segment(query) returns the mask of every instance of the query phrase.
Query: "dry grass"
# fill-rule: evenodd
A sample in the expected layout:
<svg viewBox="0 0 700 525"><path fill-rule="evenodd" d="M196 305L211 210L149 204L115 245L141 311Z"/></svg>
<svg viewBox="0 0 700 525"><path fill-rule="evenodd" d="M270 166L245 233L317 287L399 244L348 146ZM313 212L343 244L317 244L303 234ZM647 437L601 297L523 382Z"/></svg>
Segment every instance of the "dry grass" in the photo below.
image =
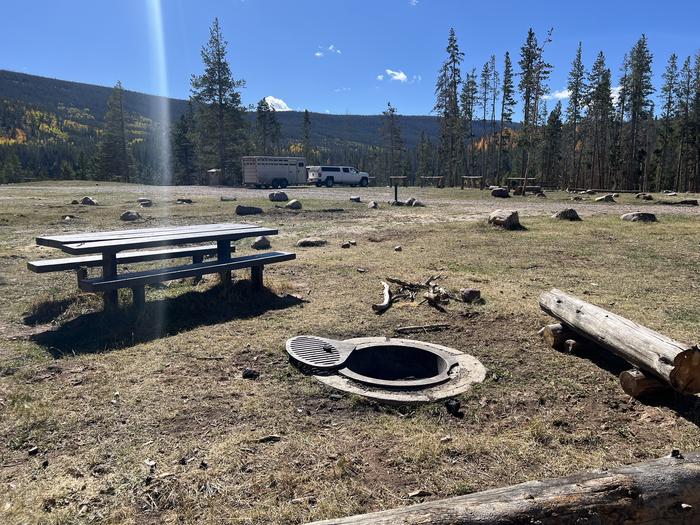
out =
<svg viewBox="0 0 700 525"><path fill-rule="evenodd" d="M404 190L428 202L428 208L368 208L346 202L351 193L388 200L388 189L289 190L306 208L298 213L274 208L260 191L181 188L169 196L193 196L195 205L164 206L165 195L145 186L65 184L0 187L0 320L0 523L296 523L409 504L408 492L422 488L438 498L589 468L622 464L668 453L670 448L695 449L700 443L696 402L668 396L651 405L630 399L620 391L615 377L621 363L596 357L560 355L545 347L535 334L546 318L537 308L537 295L551 287L560 287L684 341L695 341L700 314L698 239L698 215L695 209L651 206L624 195L618 205L574 203L585 221L565 224L546 217L568 198L563 194L496 201L477 191ZM230 221L235 203L219 201L220 194L236 194L241 202L263 205L267 213L253 219L281 229L272 247L297 251L298 260L270 267L266 281L275 293L253 300L243 281L231 298L221 299L212 279L202 284L177 283L165 290L149 290L146 315L104 318L96 296L78 295L73 274L35 275L24 270L25 260L58 253L34 246L34 236L63 230L80 231L121 228L117 216L139 196L155 196L158 206L143 211L146 225ZM327 389L288 365L283 348L285 339L304 332L335 337L391 335L395 326L448 322L452 329L419 337L476 355L489 370L488 379L461 398L465 418L452 418L441 405L390 408L350 396L332 400ZM449 306L446 314L424 306L394 308L377 317L368 306L380 298L379 278L390 274L416 280L439 272L449 287L479 287L487 303L477 307ZM503 232L484 225L486 211L505 206L521 210L528 231ZM660 215L659 224L632 224L619 221L620 212L637 206ZM331 241L325 248L294 249L296 239L313 233ZM92 208L66 204L92 193L102 205ZM245 366L262 373L257 382L240 378ZM279 433L279 443L259 443L259 437ZM357 247L340 249L345 239L357 239ZM68 213L80 217L66 224L61 219ZM304 298L306 303L284 296L289 292ZM341 206L345 212L320 211Z"/></svg>

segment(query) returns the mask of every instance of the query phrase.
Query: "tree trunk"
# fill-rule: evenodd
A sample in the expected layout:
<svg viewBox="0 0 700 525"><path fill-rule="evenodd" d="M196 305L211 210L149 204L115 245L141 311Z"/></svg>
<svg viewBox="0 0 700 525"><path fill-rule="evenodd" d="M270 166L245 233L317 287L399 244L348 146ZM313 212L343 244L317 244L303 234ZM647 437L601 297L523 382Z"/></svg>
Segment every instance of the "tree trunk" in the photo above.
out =
<svg viewBox="0 0 700 525"><path fill-rule="evenodd" d="M311 525L444 525L537 523L543 525L586 523L595 524L642 523L646 525L681 524L694 524L700 521L700 454L692 453L684 457L675 451L672 456L604 471L584 472L561 478L536 481L440 500L426 502L397 509L317 522Z"/></svg>
<svg viewBox="0 0 700 525"><path fill-rule="evenodd" d="M541 309L561 321L561 323L578 334L613 353L672 386L677 391L686 394L700 393L700 349L673 340L657 332L556 289L553 289L541 295L539 302Z"/></svg>

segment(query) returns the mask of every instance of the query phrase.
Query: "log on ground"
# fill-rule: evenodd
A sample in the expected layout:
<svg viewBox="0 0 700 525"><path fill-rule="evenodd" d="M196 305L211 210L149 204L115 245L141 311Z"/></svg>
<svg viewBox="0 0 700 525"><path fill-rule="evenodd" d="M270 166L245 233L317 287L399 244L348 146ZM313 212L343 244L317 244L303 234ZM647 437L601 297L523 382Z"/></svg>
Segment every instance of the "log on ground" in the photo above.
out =
<svg viewBox="0 0 700 525"><path fill-rule="evenodd" d="M586 339L624 359L634 366L649 373L673 387L676 391L686 394L700 393L700 349L696 346L689 346L627 319L556 289L553 289L541 295L539 302L541 309L558 320L574 332Z"/></svg>
<svg viewBox="0 0 700 525"><path fill-rule="evenodd" d="M397 509L317 522L310 525L432 525L534 523L545 525L583 523L600 523L689 524L700 523L700 454L692 453L684 457L680 454L605 471L584 472L561 478L534 481L462 496L422 503Z"/></svg>

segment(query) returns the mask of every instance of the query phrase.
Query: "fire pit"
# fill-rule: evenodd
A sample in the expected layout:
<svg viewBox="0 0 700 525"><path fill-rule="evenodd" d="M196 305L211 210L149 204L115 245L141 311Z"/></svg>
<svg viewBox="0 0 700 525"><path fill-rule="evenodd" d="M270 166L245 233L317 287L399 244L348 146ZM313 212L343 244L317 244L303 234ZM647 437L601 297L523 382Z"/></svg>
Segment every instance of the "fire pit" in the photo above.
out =
<svg viewBox="0 0 700 525"><path fill-rule="evenodd" d="M378 337L369 337L337 341L314 339L331 342L323 347L330 353L335 353L328 347L334 345L343 348L344 357L335 361L336 365L322 369L301 368L324 384L343 391L390 403L422 403L435 401L457 395L469 389L472 384L483 381L486 371L483 365L474 357L444 346L413 340ZM287 347L293 363L299 365L295 358L295 341L304 340L308 346L309 336L289 340Z"/></svg>

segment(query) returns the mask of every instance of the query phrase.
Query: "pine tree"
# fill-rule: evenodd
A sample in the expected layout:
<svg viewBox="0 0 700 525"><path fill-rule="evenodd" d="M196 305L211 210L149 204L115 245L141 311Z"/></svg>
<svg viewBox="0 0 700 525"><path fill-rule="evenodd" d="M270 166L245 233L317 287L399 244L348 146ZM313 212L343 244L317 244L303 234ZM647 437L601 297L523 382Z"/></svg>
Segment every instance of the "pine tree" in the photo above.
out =
<svg viewBox="0 0 700 525"><path fill-rule="evenodd" d="M687 152L690 148L688 143L691 135L691 118L692 104L694 92L694 80L690 57L688 56L684 61L679 77L675 94L676 102L675 112L677 144L678 152L676 163L676 174L675 187L689 192L691 188L691 181L689 165L687 157Z"/></svg>
<svg viewBox="0 0 700 525"><path fill-rule="evenodd" d="M484 132L481 139L481 175L486 182L487 178L487 160L488 142L486 130L487 112L490 106L492 78L490 61L487 61L482 68L479 81L479 87L478 106L481 110L481 121Z"/></svg>
<svg viewBox="0 0 700 525"><path fill-rule="evenodd" d="M240 165L238 161L244 144L246 127L243 118L244 109L241 104L240 89L245 86L245 82L233 78L227 58L227 43L222 34L218 19L215 18L210 29L210 39L202 49L201 54L205 72L201 75L192 75L191 82L192 99L196 104L200 154L203 162L218 164L218 168L222 170L222 178L227 181L240 182Z"/></svg>
<svg viewBox="0 0 700 525"><path fill-rule="evenodd" d="M396 108L389 102L386 109L382 114L382 124L381 133L382 143L385 153L385 164L383 172L385 180L382 182L389 183L390 177L403 176L405 169L405 147L401 135L401 131Z"/></svg>
<svg viewBox="0 0 700 525"><path fill-rule="evenodd" d="M650 98L654 91L652 80L652 55L648 47L646 36L642 35L631 51L629 57L629 74L627 78L627 95L629 99L628 109L629 119L629 150L627 168L627 185L629 189L641 187L642 191L646 190L645 169L647 157L649 122L653 115L653 102Z"/></svg>
<svg viewBox="0 0 700 525"><path fill-rule="evenodd" d="M587 149L589 157L589 174L588 183L589 187L608 188L610 183L609 177L610 163L611 129L614 109L612 100L611 81L611 72L606 66L605 57L602 50L598 55L588 76L588 89L584 103L586 108L585 123L589 130L589 145Z"/></svg>
<svg viewBox="0 0 700 525"><path fill-rule="evenodd" d="M100 139L97 156L98 177L103 180L118 180L130 183L131 165L126 134L126 120L123 101L124 95L121 82L117 82L111 93L107 103L107 109L104 120L104 127Z"/></svg>
<svg viewBox="0 0 700 525"><path fill-rule="evenodd" d="M256 110L256 128L255 130L258 155L269 155L274 154L279 142L281 134L281 128L276 116L276 110L263 98L258 102Z"/></svg>
<svg viewBox="0 0 700 525"><path fill-rule="evenodd" d="M304 111L302 133L302 151L305 158L307 164L312 163L311 129L311 123L309 111L305 109Z"/></svg>
<svg viewBox="0 0 700 525"><path fill-rule="evenodd" d="M461 84L461 72L460 67L465 53L460 51L454 29L450 29L446 50L448 56L440 70L436 86L436 102L434 110L439 116L441 127L439 153L439 166L440 174L444 176L447 184L454 186L463 169L464 161L464 136L459 106L459 91Z"/></svg>
<svg viewBox="0 0 700 525"><path fill-rule="evenodd" d="M191 104L188 104L188 111L183 114L173 127L171 134L173 161L173 167L175 175L175 183L188 185L196 183L197 168L198 164L195 140L195 131L194 112Z"/></svg>
<svg viewBox="0 0 700 525"><path fill-rule="evenodd" d="M562 155L561 147L562 147L563 126L561 118L562 112L562 108L561 101L558 101L554 108L547 118L543 148L541 173L543 181L551 182L556 174L559 172Z"/></svg>
<svg viewBox="0 0 700 525"><path fill-rule="evenodd" d="M580 151L579 143L580 137L580 126L587 87L585 83L585 78L586 74L582 58L582 44L579 43L576 54L569 73L567 84L567 89L569 92L569 98L566 111L566 121L568 128L570 140L570 163L568 174L567 184L577 188L580 183L580 176L581 164L580 153L577 160L577 151Z"/></svg>
<svg viewBox="0 0 700 525"><path fill-rule="evenodd" d="M496 182L500 182L502 173L503 163L502 158L505 158L509 172L510 170L510 162L509 155L505 157L504 147L506 147L504 142L506 130L510 137L510 131L506 129L506 124L511 124L516 102L514 97L515 93L512 64L509 53L506 52L504 58L503 81L501 89L502 94L501 103L499 133L496 176L498 180Z"/></svg>
<svg viewBox="0 0 700 525"><path fill-rule="evenodd" d="M664 82L661 88L661 111L658 135L658 142L659 146L656 152L657 159L656 180L656 191L666 188L676 187L675 173L673 169L674 157L672 151L675 145L675 137L674 120L676 109L676 101L678 86L678 76L677 57L675 53L670 56L665 72L662 76Z"/></svg>
<svg viewBox="0 0 700 525"><path fill-rule="evenodd" d="M472 69L468 74L462 86L462 90L460 98L461 106L461 113L463 121L463 127L465 138L469 139L469 156L467 168L468 173L473 175L475 171L474 144L475 133L474 132L474 119L476 108L478 90L476 70Z"/></svg>
<svg viewBox="0 0 700 525"><path fill-rule="evenodd" d="M434 146L430 139L423 130L417 149L417 167L416 174L418 178L434 176Z"/></svg>

